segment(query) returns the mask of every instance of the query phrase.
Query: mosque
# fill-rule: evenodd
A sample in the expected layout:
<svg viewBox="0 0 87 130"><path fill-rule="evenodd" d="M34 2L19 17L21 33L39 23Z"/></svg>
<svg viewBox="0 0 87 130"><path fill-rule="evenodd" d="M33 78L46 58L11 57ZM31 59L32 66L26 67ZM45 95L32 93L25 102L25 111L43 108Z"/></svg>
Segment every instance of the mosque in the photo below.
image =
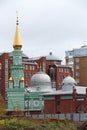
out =
<svg viewBox="0 0 87 130"><path fill-rule="evenodd" d="M50 78L45 72L41 71L41 67L40 69L37 73L32 76L30 83L30 87L26 88L24 86L24 68L22 64L22 49L21 51L22 46L21 37L20 38L19 23L18 19L17 17L16 26L16 31L13 46L13 62L10 71L9 83L9 87L6 89L7 93L7 107L8 107L7 111L11 113L12 112L18 109L18 108L26 114L39 114L43 113L47 114L66 113L72 113L87 112L87 87L81 86L77 86L77 84L75 80L70 76L65 77L63 81L62 80L61 89L59 90L54 90L51 85L51 80Z"/></svg>

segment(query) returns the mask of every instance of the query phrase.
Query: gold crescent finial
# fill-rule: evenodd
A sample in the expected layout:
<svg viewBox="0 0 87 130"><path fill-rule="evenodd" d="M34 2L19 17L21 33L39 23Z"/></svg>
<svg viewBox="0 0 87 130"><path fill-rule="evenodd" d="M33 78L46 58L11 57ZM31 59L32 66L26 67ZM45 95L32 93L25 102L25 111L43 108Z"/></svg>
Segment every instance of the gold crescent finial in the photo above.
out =
<svg viewBox="0 0 87 130"><path fill-rule="evenodd" d="M18 11L16 11L16 15L17 19L16 21L16 25L19 25L18 15Z"/></svg>

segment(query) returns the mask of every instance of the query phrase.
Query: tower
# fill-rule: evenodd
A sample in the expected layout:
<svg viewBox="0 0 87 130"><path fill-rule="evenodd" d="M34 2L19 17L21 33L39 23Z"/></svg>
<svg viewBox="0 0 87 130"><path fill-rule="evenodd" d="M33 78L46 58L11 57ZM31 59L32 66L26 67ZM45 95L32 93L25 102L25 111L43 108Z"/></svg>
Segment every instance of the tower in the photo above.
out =
<svg viewBox="0 0 87 130"><path fill-rule="evenodd" d="M22 64L22 50L21 52L22 44L20 35L19 26L18 28L19 23L18 18L17 16L16 26L16 30L14 39L13 48L14 48L13 53L13 62L11 67L10 70L9 86L7 90L8 107L8 111L14 111L18 109L16 108L20 108L22 112L23 110L24 112L24 92L25 94L24 85L24 68Z"/></svg>

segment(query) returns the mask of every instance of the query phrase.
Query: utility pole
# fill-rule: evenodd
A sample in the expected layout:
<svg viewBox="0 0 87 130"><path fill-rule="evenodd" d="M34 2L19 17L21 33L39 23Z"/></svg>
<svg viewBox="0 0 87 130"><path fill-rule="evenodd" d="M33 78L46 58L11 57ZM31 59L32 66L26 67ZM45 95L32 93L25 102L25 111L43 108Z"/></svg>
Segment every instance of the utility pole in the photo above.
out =
<svg viewBox="0 0 87 130"><path fill-rule="evenodd" d="M27 115L29 115L30 114L29 109L29 96L30 92L31 91L27 90L28 101L27 102Z"/></svg>

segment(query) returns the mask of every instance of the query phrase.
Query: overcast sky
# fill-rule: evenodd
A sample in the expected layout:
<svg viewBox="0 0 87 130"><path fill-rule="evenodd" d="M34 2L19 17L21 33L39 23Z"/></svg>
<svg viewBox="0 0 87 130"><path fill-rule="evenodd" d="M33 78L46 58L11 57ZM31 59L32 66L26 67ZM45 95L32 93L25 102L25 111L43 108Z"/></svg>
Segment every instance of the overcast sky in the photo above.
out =
<svg viewBox="0 0 87 130"><path fill-rule="evenodd" d="M18 11L19 23L19 27L21 35L22 43L23 47L22 48L23 52L29 56L30 57L44 55L48 55L49 52L53 52L53 54L57 56L61 59L64 60L65 55L65 51L70 50L74 48L80 48L82 45L87 44L87 0L0 0L0 52L9 52L13 50L13 46L12 48L15 33L16 10Z"/></svg>

